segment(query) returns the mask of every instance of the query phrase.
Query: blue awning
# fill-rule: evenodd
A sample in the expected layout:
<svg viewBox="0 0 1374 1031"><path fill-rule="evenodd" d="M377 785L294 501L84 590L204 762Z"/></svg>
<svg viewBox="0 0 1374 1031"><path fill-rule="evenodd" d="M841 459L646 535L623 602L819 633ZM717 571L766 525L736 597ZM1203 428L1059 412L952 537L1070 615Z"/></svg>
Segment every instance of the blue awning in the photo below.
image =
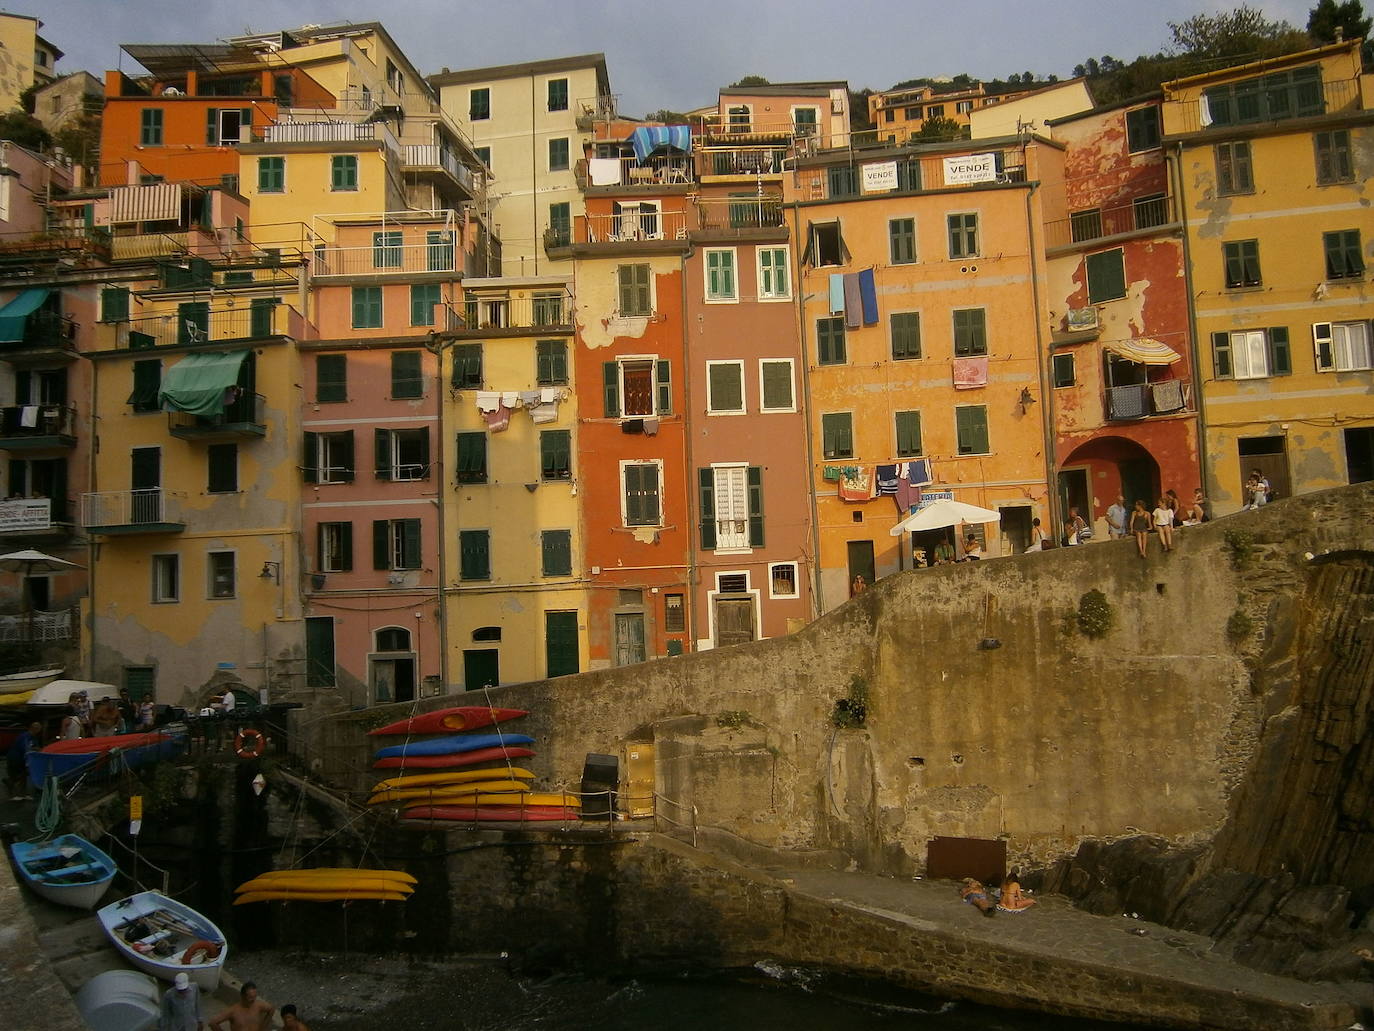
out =
<svg viewBox="0 0 1374 1031"><path fill-rule="evenodd" d="M664 127L642 127L634 129L629 137L637 162L643 164L654 151L666 147L686 153L691 152L691 131L689 126L668 126Z"/></svg>
<svg viewBox="0 0 1374 1031"><path fill-rule="evenodd" d="M28 316L44 304L51 292L48 288L30 288L23 291L0 310L0 343L20 343L24 338Z"/></svg>

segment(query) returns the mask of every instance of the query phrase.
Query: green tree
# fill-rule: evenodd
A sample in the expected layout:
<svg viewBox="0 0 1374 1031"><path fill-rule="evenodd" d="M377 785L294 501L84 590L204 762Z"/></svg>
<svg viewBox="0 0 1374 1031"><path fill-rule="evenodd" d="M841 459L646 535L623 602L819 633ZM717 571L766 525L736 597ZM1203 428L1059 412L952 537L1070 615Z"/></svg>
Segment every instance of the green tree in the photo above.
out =
<svg viewBox="0 0 1374 1031"><path fill-rule="evenodd" d="M851 132L857 132L873 129L874 125L869 116L868 98L874 91L870 88L866 87L860 90L849 90L849 128Z"/></svg>
<svg viewBox="0 0 1374 1031"><path fill-rule="evenodd" d="M1334 42L1339 31L1343 39L1348 41L1367 37L1371 28L1371 18L1365 16L1360 0L1345 0L1339 3L1334 0L1320 0L1310 11L1306 29L1313 41L1322 44Z"/></svg>
<svg viewBox="0 0 1374 1031"><path fill-rule="evenodd" d="M766 78L758 75L746 75L737 81L731 84L729 88L738 88L762 86L770 85L770 81Z"/></svg>
<svg viewBox="0 0 1374 1031"><path fill-rule="evenodd" d="M51 135L41 123L21 109L17 108L0 116L0 139L7 140L34 151L43 151L48 149L53 141Z"/></svg>
<svg viewBox="0 0 1374 1031"><path fill-rule="evenodd" d="M664 109L660 109L649 113L645 117L646 121L672 125L687 124L690 120L685 113Z"/></svg>
<svg viewBox="0 0 1374 1031"><path fill-rule="evenodd" d="M963 134L963 128L958 122L948 118L939 117L935 118L927 118L923 123L919 135L920 139L926 141L943 141L959 139Z"/></svg>
<svg viewBox="0 0 1374 1031"><path fill-rule="evenodd" d="M63 149L73 163L86 169L89 182L94 182L99 166L101 120L98 114L88 112L66 122L52 137L54 145Z"/></svg>
<svg viewBox="0 0 1374 1031"><path fill-rule="evenodd" d="M1216 14L1198 14L1182 22L1168 24L1171 33L1173 53L1216 62L1227 61L1234 62L1279 56L1308 48L1309 42L1306 35L1285 21L1267 19L1260 10L1243 4L1233 10Z"/></svg>

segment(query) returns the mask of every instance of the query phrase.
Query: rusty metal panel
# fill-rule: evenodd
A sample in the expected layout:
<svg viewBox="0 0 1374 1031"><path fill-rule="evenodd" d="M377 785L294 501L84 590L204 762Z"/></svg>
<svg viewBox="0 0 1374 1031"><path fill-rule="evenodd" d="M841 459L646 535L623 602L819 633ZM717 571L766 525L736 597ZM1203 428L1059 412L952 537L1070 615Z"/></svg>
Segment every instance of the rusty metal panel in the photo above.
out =
<svg viewBox="0 0 1374 1031"><path fill-rule="evenodd" d="M1000 885L1006 873L1006 844L1004 840L954 837L935 837L928 843L926 876L931 879L955 879L973 877L990 886Z"/></svg>
<svg viewBox="0 0 1374 1031"><path fill-rule="evenodd" d="M654 747L652 743L626 743L622 748L620 799L625 810L631 818L648 817L654 814L655 775L654 770Z"/></svg>
<svg viewBox="0 0 1374 1031"><path fill-rule="evenodd" d="M181 213L182 185L178 183L156 183L146 185L117 187L110 190L111 210L111 224L123 224L150 221L179 220Z"/></svg>

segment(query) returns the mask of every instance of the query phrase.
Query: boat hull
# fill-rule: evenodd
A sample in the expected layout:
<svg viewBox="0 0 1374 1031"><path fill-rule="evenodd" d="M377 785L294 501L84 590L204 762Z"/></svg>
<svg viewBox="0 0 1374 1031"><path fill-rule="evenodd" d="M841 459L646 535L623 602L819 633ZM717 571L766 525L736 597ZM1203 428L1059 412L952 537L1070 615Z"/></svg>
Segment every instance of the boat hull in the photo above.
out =
<svg viewBox="0 0 1374 1031"><path fill-rule="evenodd" d="M434 785L463 783L501 777L529 780L534 779L535 774L526 769L518 767L504 767L494 769L474 770L404 776L386 779L378 782L373 788L374 793L390 790L403 790Z"/></svg>
<svg viewBox="0 0 1374 1031"><path fill-rule="evenodd" d="M406 810L402 816L406 819L480 823L543 822L575 822L580 818L575 810L560 806L482 806L460 805L434 805L413 807Z"/></svg>
<svg viewBox="0 0 1374 1031"><path fill-rule="evenodd" d="M377 769L427 769L459 768L489 762L532 757L536 754L533 750L522 747L495 747L478 749L471 752L434 756L398 756L376 760L372 765Z"/></svg>
<svg viewBox="0 0 1374 1031"><path fill-rule="evenodd" d="M119 969L106 971L90 978L75 994L76 1005L88 1027L104 1031L143 1031L156 1026L160 1015L160 1002L161 990L156 981L142 973L130 970Z"/></svg>
<svg viewBox="0 0 1374 1031"><path fill-rule="evenodd" d="M369 731L373 736L451 733L476 729L519 718L528 715L528 710L464 706L428 712Z"/></svg>
<svg viewBox="0 0 1374 1031"><path fill-rule="evenodd" d="M38 845L18 841L10 848L23 882L37 894L59 905L82 909L92 909L105 894L117 871L117 866L110 856L87 840L76 835L62 835L54 840ZM64 855L65 850L77 849L75 856Z"/></svg>
<svg viewBox="0 0 1374 1031"><path fill-rule="evenodd" d="M186 973L193 983L210 993L218 987L222 968L230 951L225 936L214 923L191 908L158 892L149 891L140 893L101 908L96 912L101 925L117 952L134 967L161 980L172 981L178 973ZM157 929L137 940L145 946L153 945L153 940L166 942L171 950L166 956L158 956L135 947L123 936L139 920L146 928ZM180 962L190 946L203 941L219 943L220 952L214 959L191 963Z"/></svg>
<svg viewBox="0 0 1374 1031"><path fill-rule="evenodd" d="M98 749L90 751L50 751L46 749L29 753L27 760L30 784L40 788L48 776L61 778L73 775L84 768L89 768L87 775L94 779L103 779L112 773L111 755L114 749ZM178 755L185 743L184 738L161 735L164 739L150 744L120 749L118 753L121 761L127 768L136 769ZM81 739L93 742L103 739Z"/></svg>
<svg viewBox="0 0 1374 1031"><path fill-rule="evenodd" d="M295 901L319 903L330 902L367 900L384 901L406 901L407 895L398 892L355 890L340 890L328 892L311 892L274 889L267 889L242 894L233 902L234 906L270 901Z"/></svg>
<svg viewBox="0 0 1374 1031"><path fill-rule="evenodd" d="M525 746L533 743L533 738L527 735L499 733L440 737L380 748L373 758L379 760L386 758L459 754L492 747Z"/></svg>
<svg viewBox="0 0 1374 1031"><path fill-rule="evenodd" d="M414 804L459 793L488 792L515 792L528 791L530 785L523 781L506 779L477 781L454 784L423 785L415 788L403 788L375 791L367 801L368 806L400 802Z"/></svg>
<svg viewBox="0 0 1374 1031"><path fill-rule="evenodd" d="M0 676L0 703L7 696L17 693L34 691L62 677L64 671L60 669L47 669L43 670L16 673Z"/></svg>

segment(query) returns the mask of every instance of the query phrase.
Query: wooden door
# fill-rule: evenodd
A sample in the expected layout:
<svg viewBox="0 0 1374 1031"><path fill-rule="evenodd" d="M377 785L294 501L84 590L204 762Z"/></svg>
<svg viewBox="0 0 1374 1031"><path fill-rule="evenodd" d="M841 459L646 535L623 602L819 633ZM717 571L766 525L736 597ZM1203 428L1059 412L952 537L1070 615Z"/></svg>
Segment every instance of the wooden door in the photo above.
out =
<svg viewBox="0 0 1374 1031"><path fill-rule="evenodd" d="M464 662L464 681L465 691L480 690L485 687L499 685L499 652L495 649L468 649L463 652Z"/></svg>
<svg viewBox="0 0 1374 1031"><path fill-rule="evenodd" d="M716 647L726 647L755 640L754 607L752 598L716 598L715 606Z"/></svg>
<svg viewBox="0 0 1374 1031"><path fill-rule="evenodd" d="M643 613L616 613L615 618L615 626L616 666L624 666L646 661L644 617Z"/></svg>
<svg viewBox="0 0 1374 1031"><path fill-rule="evenodd" d="M546 667L548 678L579 673L579 648L576 611L552 611L545 613Z"/></svg>

